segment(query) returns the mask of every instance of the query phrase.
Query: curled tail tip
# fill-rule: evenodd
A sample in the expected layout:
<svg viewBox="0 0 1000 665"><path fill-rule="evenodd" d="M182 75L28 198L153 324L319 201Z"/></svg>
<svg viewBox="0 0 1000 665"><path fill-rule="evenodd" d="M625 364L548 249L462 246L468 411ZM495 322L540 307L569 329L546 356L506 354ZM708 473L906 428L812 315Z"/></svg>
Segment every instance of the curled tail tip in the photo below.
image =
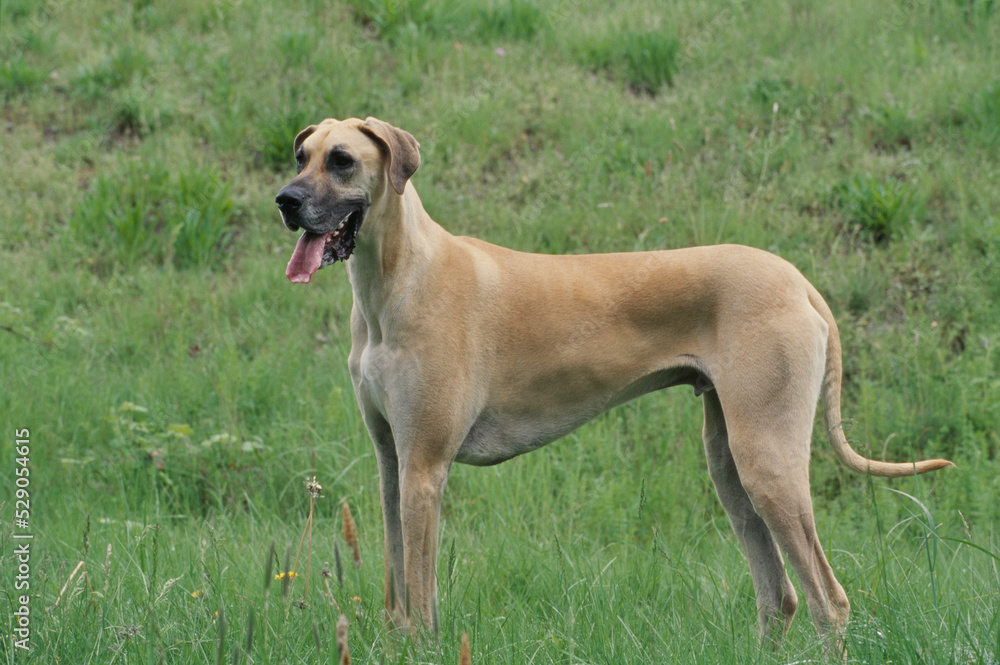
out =
<svg viewBox="0 0 1000 665"><path fill-rule="evenodd" d="M919 475L949 467L957 467L954 463L946 459L931 459L907 463L903 462L884 462L872 460L859 456L847 465L858 473L865 473L880 477L907 477Z"/></svg>
<svg viewBox="0 0 1000 665"><path fill-rule="evenodd" d="M916 463L913 467L915 472L910 475L917 475L950 467L958 468L954 463L946 459L931 459Z"/></svg>

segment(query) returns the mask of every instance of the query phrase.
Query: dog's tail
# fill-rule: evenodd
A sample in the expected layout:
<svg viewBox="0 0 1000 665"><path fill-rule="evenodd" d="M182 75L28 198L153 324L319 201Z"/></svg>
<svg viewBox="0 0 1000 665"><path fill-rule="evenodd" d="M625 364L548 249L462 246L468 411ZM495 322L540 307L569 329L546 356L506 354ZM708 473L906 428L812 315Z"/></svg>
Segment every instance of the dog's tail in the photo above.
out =
<svg viewBox="0 0 1000 665"><path fill-rule="evenodd" d="M810 285L809 298L812 305L827 323L829 327L826 356L826 366L822 390L825 422L829 439L838 458L852 470L859 473L882 477L900 477L920 474L955 465L951 461L944 459L935 459L904 463L885 462L868 459L852 449L845 435L841 416L842 354L839 332L831 310L817 290Z"/></svg>

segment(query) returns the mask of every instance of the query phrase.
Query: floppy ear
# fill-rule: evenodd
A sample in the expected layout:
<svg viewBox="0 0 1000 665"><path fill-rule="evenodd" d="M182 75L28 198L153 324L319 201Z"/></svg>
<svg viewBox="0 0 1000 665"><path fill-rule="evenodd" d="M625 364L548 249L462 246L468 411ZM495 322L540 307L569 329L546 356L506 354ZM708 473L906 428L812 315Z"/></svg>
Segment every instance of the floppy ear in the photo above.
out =
<svg viewBox="0 0 1000 665"><path fill-rule="evenodd" d="M316 125L310 125L301 131L295 138L293 144L293 154L297 152L302 143L312 134L316 131L317 127Z"/></svg>
<svg viewBox="0 0 1000 665"><path fill-rule="evenodd" d="M389 180L397 194L402 195L405 189L406 183L418 168L420 163L419 144L411 134L373 117L369 117L359 128L376 140L386 149L389 159Z"/></svg>

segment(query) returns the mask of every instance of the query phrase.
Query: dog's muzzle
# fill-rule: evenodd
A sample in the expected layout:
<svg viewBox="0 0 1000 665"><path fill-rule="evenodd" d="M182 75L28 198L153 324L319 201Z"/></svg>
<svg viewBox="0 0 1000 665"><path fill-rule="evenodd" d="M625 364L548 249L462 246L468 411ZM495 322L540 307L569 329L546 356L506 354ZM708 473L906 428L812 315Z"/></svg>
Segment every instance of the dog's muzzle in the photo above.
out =
<svg viewBox="0 0 1000 665"><path fill-rule="evenodd" d="M369 205L367 200L343 200L336 203L330 212L315 210L315 204L310 202L308 193L300 187L289 185L282 189L276 197L276 201L286 227L291 231L303 230L286 269L286 276L294 283L308 283L315 271L338 261L346 261L354 251L357 236ZM338 220L331 230L331 220Z"/></svg>

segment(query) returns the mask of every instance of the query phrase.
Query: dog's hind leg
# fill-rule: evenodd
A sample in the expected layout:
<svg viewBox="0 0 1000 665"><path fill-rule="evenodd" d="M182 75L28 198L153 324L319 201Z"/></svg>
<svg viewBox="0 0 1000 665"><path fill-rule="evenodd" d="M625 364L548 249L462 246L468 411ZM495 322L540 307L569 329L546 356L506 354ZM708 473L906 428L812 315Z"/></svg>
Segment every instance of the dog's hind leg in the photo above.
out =
<svg viewBox="0 0 1000 665"><path fill-rule="evenodd" d="M746 471L738 457L737 462L743 483L757 511L764 519L800 581L813 622L820 636L831 635L837 640L848 619L850 605L844 590L835 577L817 536L808 485L808 472L805 466L790 463L782 468L763 471L768 480L761 483L759 471Z"/></svg>
<svg viewBox="0 0 1000 665"><path fill-rule="evenodd" d="M740 480L757 514L762 518L799 579L813 623L821 637L832 637L834 649L840 649L839 637L847 621L850 607L846 594L834 575L823 550L816 531L809 485L809 447L816 396L807 393L796 398L787 392L768 403L781 406L783 412L760 401L740 404L733 409L727 404L731 452Z"/></svg>
<svg viewBox="0 0 1000 665"><path fill-rule="evenodd" d="M716 391L711 390L703 394L704 408L704 423L703 436L710 475L748 562L756 595L761 642L777 648L791 623L797 607L796 593L786 573L782 557L767 525L757 513L741 482L731 453L723 410Z"/></svg>

